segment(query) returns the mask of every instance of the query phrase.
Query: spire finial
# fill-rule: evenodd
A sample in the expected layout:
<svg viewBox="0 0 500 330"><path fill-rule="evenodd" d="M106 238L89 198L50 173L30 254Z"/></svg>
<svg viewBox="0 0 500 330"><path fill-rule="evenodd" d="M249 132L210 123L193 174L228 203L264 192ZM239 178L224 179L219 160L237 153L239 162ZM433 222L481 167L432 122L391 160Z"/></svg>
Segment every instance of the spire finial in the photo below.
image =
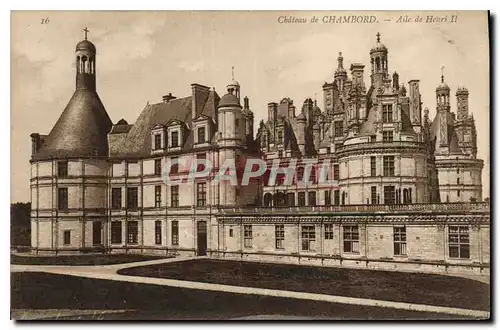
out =
<svg viewBox="0 0 500 330"><path fill-rule="evenodd" d="M234 81L234 66L232 66L232 81Z"/></svg>
<svg viewBox="0 0 500 330"><path fill-rule="evenodd" d="M441 82L444 83L444 70L445 66L443 65L441 68Z"/></svg>
<svg viewBox="0 0 500 330"><path fill-rule="evenodd" d="M378 31L376 37L377 35L377 42L380 42L380 37L381 35Z"/></svg>
<svg viewBox="0 0 500 330"><path fill-rule="evenodd" d="M84 35L86 41L87 39L87 33L90 32L88 28L86 26L83 30L85 34Z"/></svg>
<svg viewBox="0 0 500 330"><path fill-rule="evenodd" d="M343 68L343 61L342 52L339 52L338 61L338 67L339 69Z"/></svg>

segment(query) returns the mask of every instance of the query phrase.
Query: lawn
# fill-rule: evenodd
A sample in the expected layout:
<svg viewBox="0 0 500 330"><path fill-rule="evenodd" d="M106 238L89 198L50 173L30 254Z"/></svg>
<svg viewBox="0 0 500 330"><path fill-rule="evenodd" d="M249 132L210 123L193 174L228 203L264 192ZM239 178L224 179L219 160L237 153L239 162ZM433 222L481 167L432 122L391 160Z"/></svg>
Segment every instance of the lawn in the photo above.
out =
<svg viewBox="0 0 500 330"><path fill-rule="evenodd" d="M37 314L43 318L45 309L75 310L75 316L58 316L57 319L86 319L91 320L100 319L123 320L183 320L211 320L236 318L267 319L285 319L289 318L310 319L361 319L365 320L382 319L452 319L465 318L460 316L432 313L413 312L388 308L361 306L272 297L268 297L196 290L123 282L91 279L43 273L11 273L11 308L13 317L19 319L24 316ZM97 311L95 315L80 315L77 310L128 310L124 312L104 314ZM56 319L49 316L47 311L45 319Z"/></svg>
<svg viewBox="0 0 500 330"><path fill-rule="evenodd" d="M364 298L415 303L482 310L486 311L490 310L490 288L488 284L464 278L442 275L341 268L332 268L233 261L204 259L164 264L160 264L123 269L117 272L124 275L164 278L232 285L317 293Z"/></svg>
<svg viewBox="0 0 500 330"><path fill-rule="evenodd" d="M168 258L165 256L149 256L130 254L99 254L77 255L42 256L28 256L11 254L11 264L30 265L69 265L73 266L94 265L106 265L127 263L159 259Z"/></svg>

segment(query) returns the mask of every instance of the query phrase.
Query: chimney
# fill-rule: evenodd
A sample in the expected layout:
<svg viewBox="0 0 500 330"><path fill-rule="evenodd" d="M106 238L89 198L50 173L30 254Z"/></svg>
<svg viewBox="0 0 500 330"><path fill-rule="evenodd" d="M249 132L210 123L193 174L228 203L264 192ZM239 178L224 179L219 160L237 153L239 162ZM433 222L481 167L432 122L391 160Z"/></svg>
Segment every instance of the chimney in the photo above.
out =
<svg viewBox="0 0 500 330"><path fill-rule="evenodd" d="M399 88L399 76L397 72L394 72L393 75L393 89L394 87L397 91Z"/></svg>
<svg viewBox="0 0 500 330"><path fill-rule="evenodd" d="M206 103L210 93L210 88L206 86L194 83L192 85L191 83L192 93L192 117L193 119L197 117L202 111L205 104Z"/></svg>
<svg viewBox="0 0 500 330"><path fill-rule="evenodd" d="M350 68L352 77L352 84L355 85L364 86L364 65L359 63L353 63Z"/></svg>
<svg viewBox="0 0 500 330"><path fill-rule="evenodd" d="M249 109L249 99L246 95L244 98L244 109Z"/></svg>
<svg viewBox="0 0 500 330"><path fill-rule="evenodd" d="M275 122L277 118L277 112L278 104L274 102L270 102L269 104L268 102L268 117L271 122Z"/></svg>
<svg viewBox="0 0 500 330"><path fill-rule="evenodd" d="M408 82L409 86L409 91L410 113L410 120L412 125L420 125L421 121L421 96L419 90L419 80L411 80Z"/></svg>
<svg viewBox="0 0 500 330"><path fill-rule="evenodd" d="M170 101L177 98L174 96L173 96L170 92L168 95L164 95L163 97L163 101L164 103L168 103Z"/></svg>

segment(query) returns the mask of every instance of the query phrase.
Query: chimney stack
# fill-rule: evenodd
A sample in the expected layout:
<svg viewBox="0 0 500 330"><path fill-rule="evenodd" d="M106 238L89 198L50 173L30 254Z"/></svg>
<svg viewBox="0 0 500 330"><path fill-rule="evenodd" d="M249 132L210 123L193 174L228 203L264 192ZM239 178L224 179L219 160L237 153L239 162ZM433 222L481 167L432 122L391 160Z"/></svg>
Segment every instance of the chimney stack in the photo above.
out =
<svg viewBox="0 0 500 330"><path fill-rule="evenodd" d="M163 97L163 101L164 103L168 103L170 101L177 98L174 96L173 96L170 92L168 95L164 95Z"/></svg>

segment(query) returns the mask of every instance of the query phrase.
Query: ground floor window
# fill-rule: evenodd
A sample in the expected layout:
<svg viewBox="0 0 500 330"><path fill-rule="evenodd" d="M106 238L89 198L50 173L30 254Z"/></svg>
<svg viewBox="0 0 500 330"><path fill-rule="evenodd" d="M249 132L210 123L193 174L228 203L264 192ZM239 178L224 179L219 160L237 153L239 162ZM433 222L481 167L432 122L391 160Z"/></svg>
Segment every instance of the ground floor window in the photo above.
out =
<svg viewBox="0 0 500 330"><path fill-rule="evenodd" d="M252 225L244 225L244 247L247 248L251 248L252 246Z"/></svg>
<svg viewBox="0 0 500 330"><path fill-rule="evenodd" d="M303 225L301 234L302 240L302 250L305 251L309 251L313 250L314 246L315 238L315 226L311 225Z"/></svg>
<svg viewBox="0 0 500 330"><path fill-rule="evenodd" d="M172 245L175 246L179 245L179 226L178 221L174 220L171 224L172 229L171 231L172 235L171 240L172 238Z"/></svg>
<svg viewBox="0 0 500 330"><path fill-rule="evenodd" d="M95 221L92 223L93 233L93 245L101 245L102 243L102 222L100 221Z"/></svg>
<svg viewBox="0 0 500 330"><path fill-rule="evenodd" d="M325 224L324 227L324 232L325 240L333 239L333 224Z"/></svg>
<svg viewBox="0 0 500 330"><path fill-rule="evenodd" d="M278 249L284 249L284 242L285 236L284 225L275 225L275 248Z"/></svg>
<svg viewBox="0 0 500 330"><path fill-rule="evenodd" d="M138 222L136 221L131 221L127 222L127 243L130 244L137 244L138 242Z"/></svg>
<svg viewBox="0 0 500 330"><path fill-rule="evenodd" d="M71 244L71 231L69 230L65 230L63 233L63 239L64 245L68 245Z"/></svg>
<svg viewBox="0 0 500 330"><path fill-rule="evenodd" d="M451 258L470 259L470 251L469 230L468 226L449 226L449 257Z"/></svg>
<svg viewBox="0 0 500 330"><path fill-rule="evenodd" d="M162 244L162 235L161 231L162 227L161 222L162 221L159 220L155 221L155 244L159 245Z"/></svg>
<svg viewBox="0 0 500 330"><path fill-rule="evenodd" d="M404 226L393 227L394 252L394 255L406 255L406 227Z"/></svg>
<svg viewBox="0 0 500 330"><path fill-rule="evenodd" d="M356 224L355 226L345 226L344 225L343 230L344 252L353 253L358 253L359 251L359 228Z"/></svg>
<svg viewBox="0 0 500 330"><path fill-rule="evenodd" d="M111 224L111 244L121 244L122 242L122 225L121 221L112 221Z"/></svg>

